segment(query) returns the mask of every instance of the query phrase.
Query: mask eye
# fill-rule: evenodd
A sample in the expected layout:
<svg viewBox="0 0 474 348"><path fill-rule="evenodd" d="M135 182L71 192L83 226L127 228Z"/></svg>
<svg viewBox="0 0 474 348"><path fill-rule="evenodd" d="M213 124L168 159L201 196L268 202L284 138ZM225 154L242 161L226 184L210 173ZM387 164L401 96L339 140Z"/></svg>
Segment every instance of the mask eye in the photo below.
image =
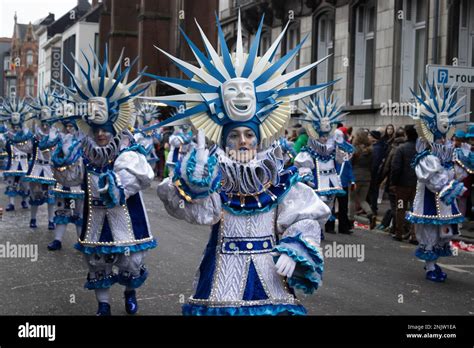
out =
<svg viewBox="0 0 474 348"><path fill-rule="evenodd" d="M238 90L234 87L229 87L227 90L230 92L235 92Z"/></svg>

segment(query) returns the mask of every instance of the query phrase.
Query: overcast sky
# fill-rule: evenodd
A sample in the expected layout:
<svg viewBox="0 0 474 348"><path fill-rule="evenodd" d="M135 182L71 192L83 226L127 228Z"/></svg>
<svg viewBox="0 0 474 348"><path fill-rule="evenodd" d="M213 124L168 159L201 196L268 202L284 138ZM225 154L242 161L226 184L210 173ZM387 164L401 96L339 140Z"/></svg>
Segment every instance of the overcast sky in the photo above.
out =
<svg viewBox="0 0 474 348"><path fill-rule="evenodd" d="M12 37L13 33L14 17L15 10L17 12L18 22L23 24L27 24L31 21L33 24L38 19L46 17L50 12L55 14L55 19L59 18L68 11L75 7L77 3L77 0L0 0L0 37Z"/></svg>

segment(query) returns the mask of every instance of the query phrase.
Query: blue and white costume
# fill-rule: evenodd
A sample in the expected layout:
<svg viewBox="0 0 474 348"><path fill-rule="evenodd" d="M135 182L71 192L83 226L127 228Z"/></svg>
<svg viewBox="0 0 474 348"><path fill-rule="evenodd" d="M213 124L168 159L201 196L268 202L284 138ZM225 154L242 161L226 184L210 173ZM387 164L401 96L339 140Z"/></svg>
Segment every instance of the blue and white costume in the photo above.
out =
<svg viewBox="0 0 474 348"><path fill-rule="evenodd" d="M78 238L80 236L83 221L82 216L84 192L81 186L84 175L84 169L82 157L82 133L78 130L74 120L62 119L63 130L60 134L60 140L55 150L52 155L52 167L54 176L57 182L53 190L53 194L56 201L56 209L54 219L55 227L55 238L48 246L49 251L59 250L62 246L61 242L68 224L72 224L76 227L76 231Z"/></svg>
<svg viewBox="0 0 474 348"><path fill-rule="evenodd" d="M49 90L45 90L37 99L37 103L29 105L37 111L35 118L41 123L35 125L35 134L31 160L29 168L24 180L30 184L30 199L31 213L30 228L37 228L36 220L38 207L46 203L48 207L48 228L52 230L55 228L53 220L54 216L54 200L53 189L56 182L53 176L51 157L54 150L60 139L58 130L50 125L51 119L55 116L56 102L52 94Z"/></svg>
<svg viewBox="0 0 474 348"><path fill-rule="evenodd" d="M154 77L186 93L172 96L149 98L175 106L179 102L185 102L186 110L156 126L178 125L188 121L198 131L197 142L191 144L190 149L176 164L173 177L165 179L158 187L158 194L169 214L192 223L212 226L211 236L195 278L193 294L183 309L184 315L299 315L307 313L293 292L296 288L310 294L320 286L323 269L323 259L320 247L320 221L326 222L330 215L330 210L309 187L301 183L295 167L284 169L284 157L278 141L290 119L290 103L325 88L329 84L289 88L292 83L316 66L318 62L284 75L284 70L301 48L301 44L276 62L270 62L286 31L288 25L261 58L257 56L263 18L247 56L243 51L241 25L239 13L237 42L235 55L230 55L219 21L218 32L222 56L218 55L199 26L210 59L184 35L200 66L196 67L166 53L192 80ZM257 153L246 161L238 160L227 149L226 136L240 126L253 131L258 141ZM282 260L294 270L283 276L275 266ZM204 132L210 142L215 144L211 149L205 149Z"/></svg>
<svg viewBox="0 0 474 348"><path fill-rule="evenodd" d="M333 127L346 115L341 113L341 106L337 107L335 99L331 98L322 100L319 98L310 101L310 105L306 105L306 118L302 120L309 134L308 145L299 152L294 161L295 166L297 167L301 176L305 177L305 180L315 191L328 206L333 210L336 195L345 195L346 193L343 187L338 173L336 169L337 163L342 164L344 160L344 153L353 153L352 145L345 141L341 132L337 130L335 135L331 134Z"/></svg>
<svg viewBox="0 0 474 348"><path fill-rule="evenodd" d="M451 126L462 122L456 120L465 115L458 115L458 111L462 106L462 99L456 102L453 88L440 87L428 84L426 91L420 84L421 96L414 94L418 103L413 105L413 111L410 116L415 120L419 137L416 146L418 153L413 162L418 180L415 199L413 205L412 211L407 212L406 219L415 225L416 236L419 243L415 255L420 259L426 261L426 278L433 281L441 282L446 279L446 275L436 263L439 257L452 255L450 244L451 238L459 233L458 226L464 219L457 206L456 197L460 196L465 190L462 180L468 174L458 166L455 170L453 159L454 149L453 144L444 141Z"/></svg>
<svg viewBox="0 0 474 348"><path fill-rule="evenodd" d="M9 203L5 211L11 211L15 209L15 197L21 197L21 203L23 208L28 208L27 204L25 200L29 195L29 187L24 181L24 177L28 170L28 154L32 153L33 143L33 135L24 124L25 119L30 110L26 103L21 100L5 100L3 106L2 114L3 120L9 121L10 129L4 135L6 141L5 145L7 157L3 174L6 184L5 194L9 197Z"/></svg>
<svg viewBox="0 0 474 348"><path fill-rule="evenodd" d="M173 133L169 138L170 147L166 163L169 169L171 178L173 175L173 173L176 163L183 158L184 154L186 154L190 149L190 145L192 141L193 135L188 125L184 125L180 126L175 126Z"/></svg>
<svg viewBox="0 0 474 348"><path fill-rule="evenodd" d="M146 127L156 122L159 116L161 115L157 106L150 104L145 103L141 103L138 108L137 113L137 123L140 119L141 121L134 133L134 137L136 142L143 146L147 152L147 159L150 165L154 166L159 160L155 150L155 145L162 140L162 135L158 129L155 129L148 132L142 132L141 129Z"/></svg>
<svg viewBox="0 0 474 348"><path fill-rule="evenodd" d="M148 275L144 260L147 250L156 247L157 243L152 234L143 200L140 191L150 186L155 174L146 159L146 150L140 145L136 143L129 129L134 123L132 115L134 111L133 99L145 89L136 89L141 76L127 84L128 75L133 64L122 70L123 51L115 66L110 70L106 50L104 61L101 65L94 52L91 52L96 62L96 68L90 70L94 64L87 59L87 68L81 67L81 75L76 77L69 71L74 87L62 86L70 98L76 103L88 103L89 107L88 113L77 119L77 125L86 135L82 138L84 170L82 185L85 192L82 229L76 248L84 253L89 270L85 287L95 291L99 304L98 315L110 315L109 288L116 282L127 287L124 293L127 313L134 314L138 309L135 290L143 284ZM113 270L114 266L118 268L118 273Z"/></svg>

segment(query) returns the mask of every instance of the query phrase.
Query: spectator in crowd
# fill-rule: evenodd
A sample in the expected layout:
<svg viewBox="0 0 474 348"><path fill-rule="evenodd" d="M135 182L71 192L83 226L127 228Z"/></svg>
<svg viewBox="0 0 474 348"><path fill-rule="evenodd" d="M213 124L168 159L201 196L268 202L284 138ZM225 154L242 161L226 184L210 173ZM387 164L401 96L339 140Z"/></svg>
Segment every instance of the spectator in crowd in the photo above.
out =
<svg viewBox="0 0 474 348"><path fill-rule="evenodd" d="M353 127L351 126L347 128L347 141L352 144L353 142L353 137L352 133L353 131Z"/></svg>
<svg viewBox="0 0 474 348"><path fill-rule="evenodd" d="M399 128L396 133L390 146L389 153L385 162L383 166L382 177L382 183L383 188L388 194L390 204L390 208L386 211L381 224L377 226L377 229L383 230L387 228L392 224L392 229L390 230L394 233L395 229L396 220L393 218L396 212L396 195L390 182L391 164L397 148L405 142L405 132L403 128Z"/></svg>
<svg viewBox="0 0 474 348"><path fill-rule="evenodd" d="M377 201L379 194L379 188L381 181L381 174L385 160L387 156L387 147L386 143L382 139L382 135L378 130L374 130L369 132L369 141L371 142L373 150L372 159L370 166L370 180L369 195L368 200L371 206L372 211L376 214L378 209L377 205Z"/></svg>
<svg viewBox="0 0 474 348"><path fill-rule="evenodd" d="M347 234L351 234L353 227L353 221L350 221L348 216L349 196L349 191L354 191L356 187L355 180L353 173L351 161L352 160L348 159L341 164L336 160L336 169L341 181L341 185L346 192L346 195L340 196L341 195L336 196L338 208L337 218L338 220L338 233ZM348 138L348 133L346 127L337 128L342 131L344 135L344 138L347 142Z"/></svg>
<svg viewBox="0 0 474 348"><path fill-rule="evenodd" d="M394 140L396 136L395 132L395 128L393 124L390 124L386 126L386 127L383 134L382 139L387 145L388 146L390 146Z"/></svg>
<svg viewBox="0 0 474 348"><path fill-rule="evenodd" d="M300 152L302 147L306 146L308 141L308 136L304 127L301 127L299 131L298 137L297 138L295 142L294 140L294 144L293 148L296 153L298 153Z"/></svg>
<svg viewBox="0 0 474 348"><path fill-rule="evenodd" d="M359 204L360 206L367 215L372 230L375 226L375 221L376 217L371 207L366 200L369 189L372 159L372 144L369 139L368 132L363 129L359 129L356 133L353 145L354 145L354 151L352 167L353 167L353 173L357 184L354 190L350 192L349 215L350 222L354 220L356 209L356 204Z"/></svg>
<svg viewBox="0 0 474 348"><path fill-rule="evenodd" d="M416 140L418 135L413 125L407 125L405 128L406 138L406 142L401 145L396 149L391 163L390 176L390 184L395 193L397 203L396 210L395 234L393 237L394 240L401 241L405 238L412 244L417 244L413 225L407 226L408 222L405 219L405 212L412 206L416 191L417 181L417 177L414 169L411 164L416 155Z"/></svg>

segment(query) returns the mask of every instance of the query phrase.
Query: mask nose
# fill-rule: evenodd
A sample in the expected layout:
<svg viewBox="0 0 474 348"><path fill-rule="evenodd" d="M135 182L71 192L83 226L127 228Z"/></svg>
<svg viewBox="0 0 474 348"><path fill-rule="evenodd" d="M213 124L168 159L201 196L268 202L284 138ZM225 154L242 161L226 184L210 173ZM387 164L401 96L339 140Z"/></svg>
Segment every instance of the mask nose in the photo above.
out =
<svg viewBox="0 0 474 348"><path fill-rule="evenodd" d="M243 91L240 91L237 96L237 98L245 98L246 95L245 94Z"/></svg>

